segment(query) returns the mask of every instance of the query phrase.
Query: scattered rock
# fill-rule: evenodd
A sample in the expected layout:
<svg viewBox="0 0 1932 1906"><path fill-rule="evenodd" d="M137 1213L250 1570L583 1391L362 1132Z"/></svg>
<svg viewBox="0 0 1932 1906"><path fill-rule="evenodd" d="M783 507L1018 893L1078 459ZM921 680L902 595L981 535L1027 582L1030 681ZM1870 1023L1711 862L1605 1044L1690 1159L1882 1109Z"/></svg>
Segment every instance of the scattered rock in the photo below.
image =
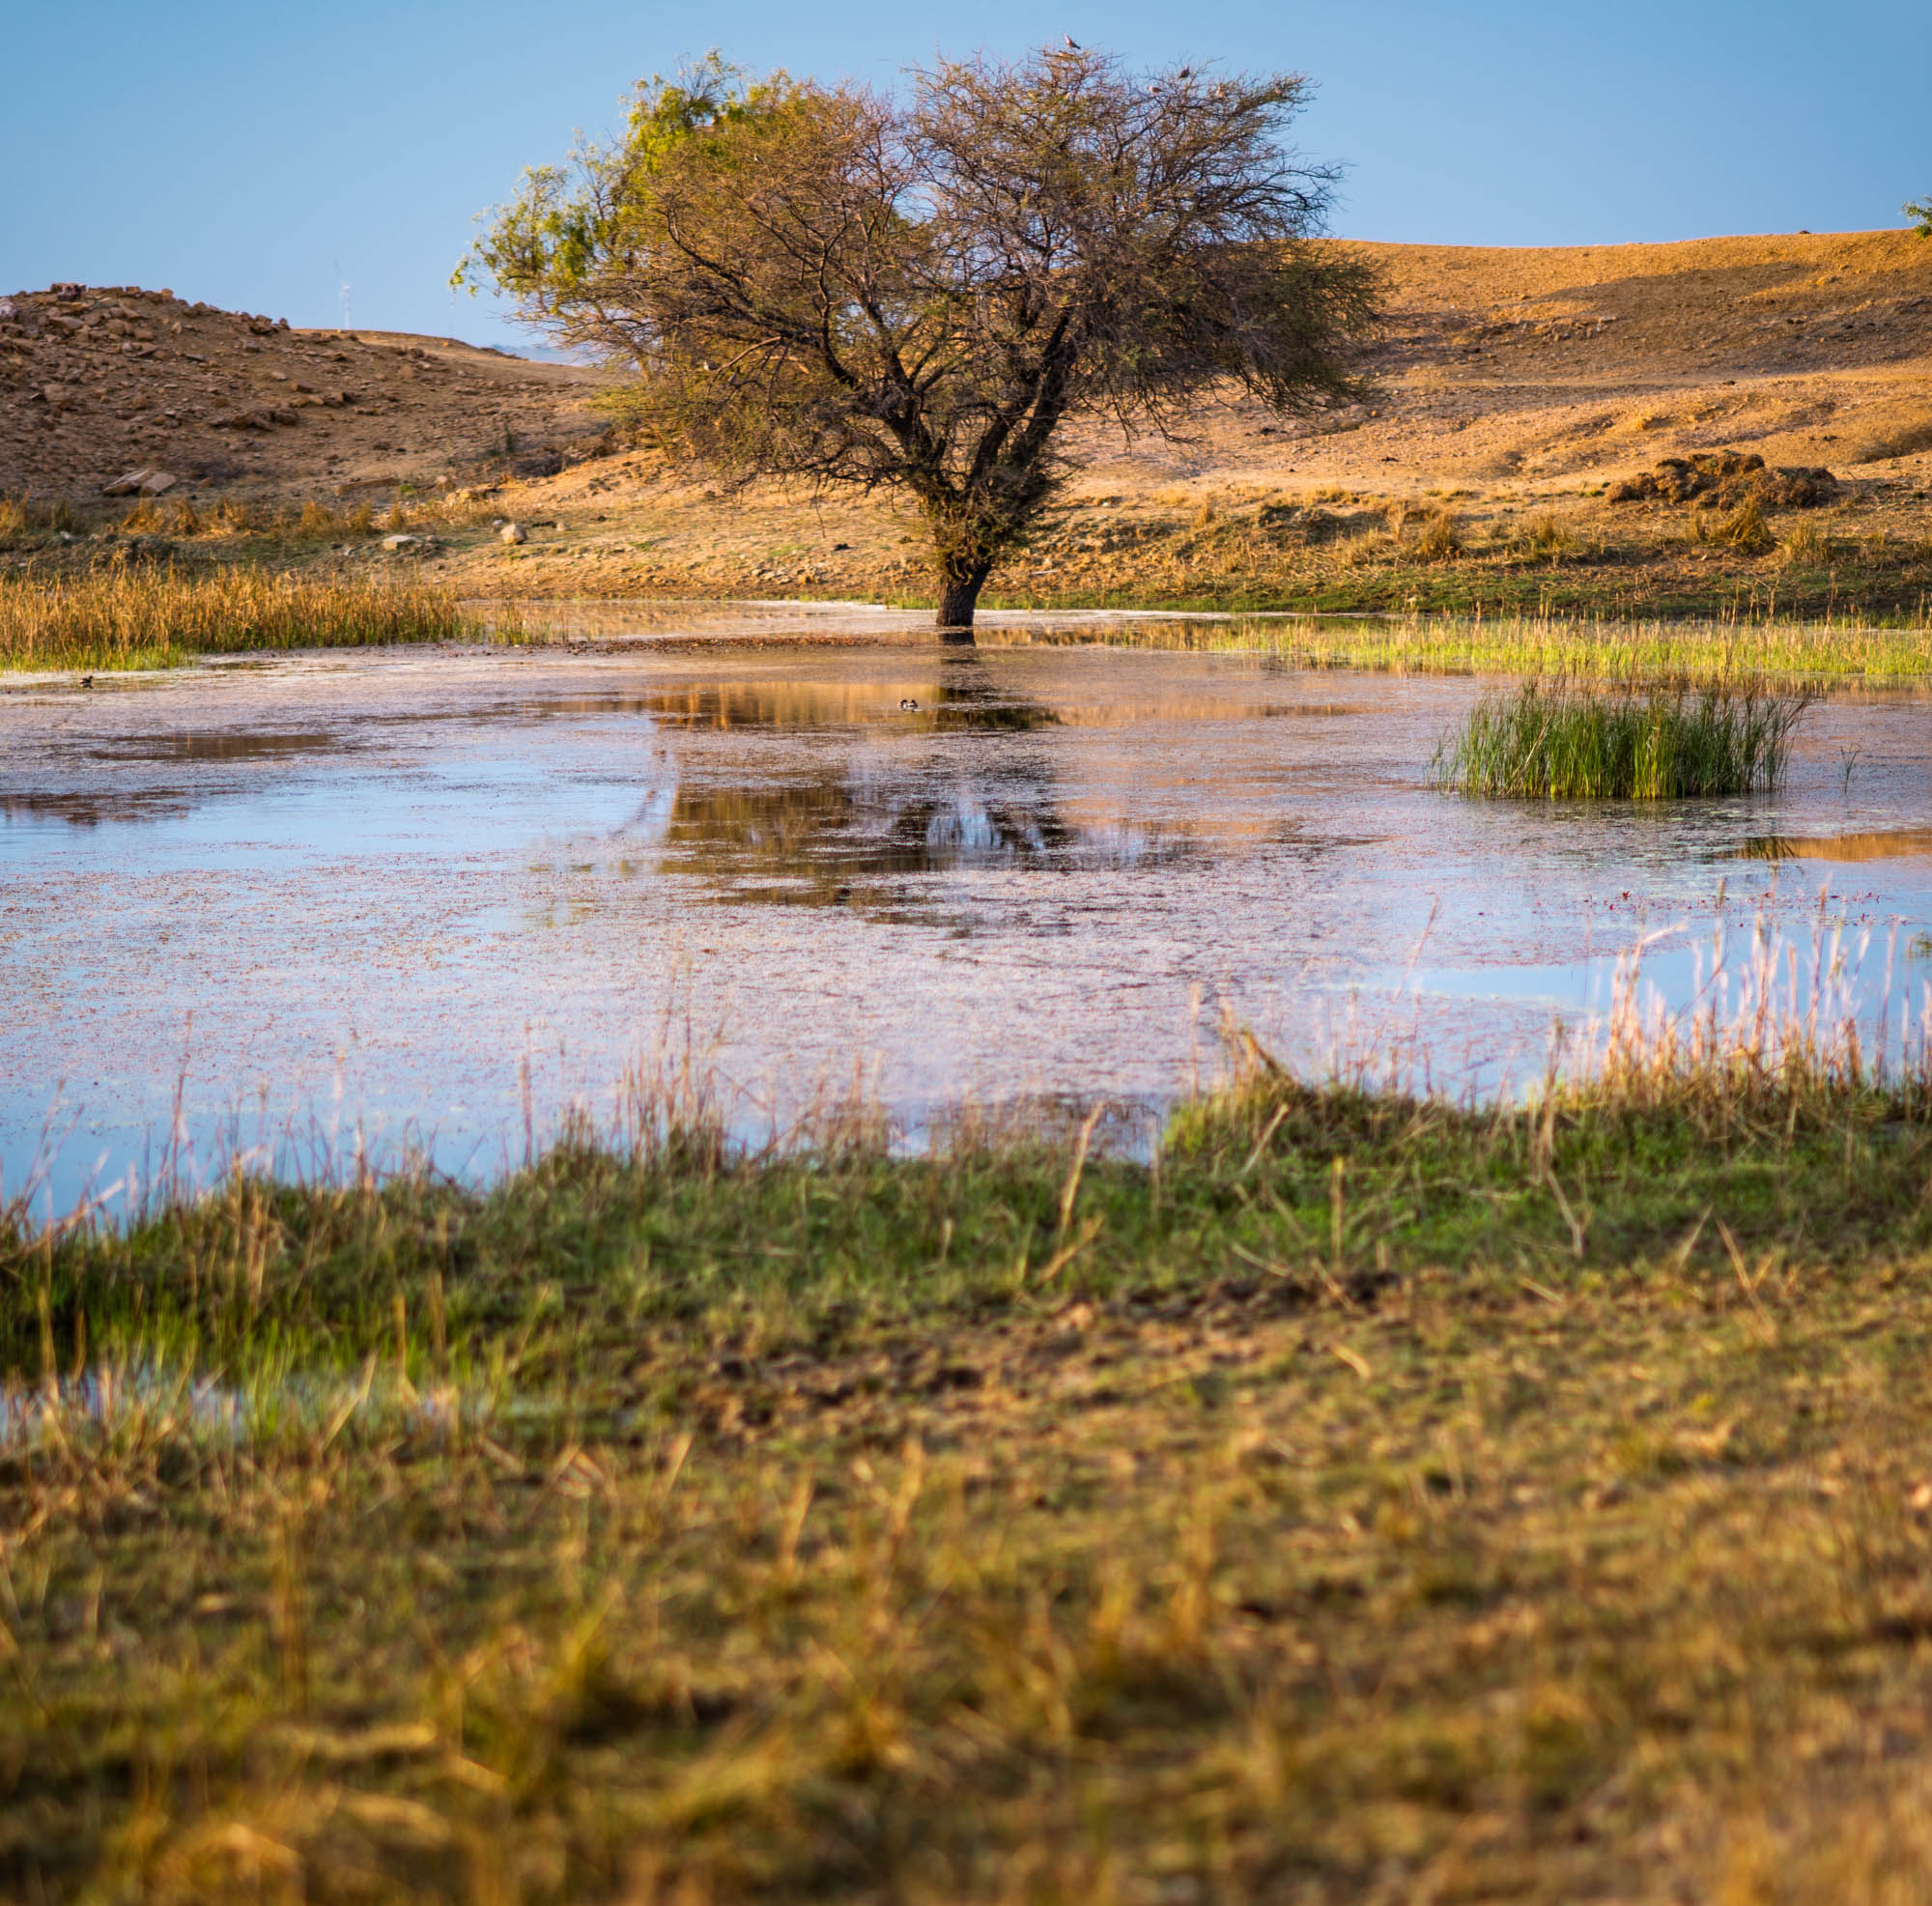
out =
<svg viewBox="0 0 1932 1906"><path fill-rule="evenodd" d="M57 281L50 286L51 295L58 302L78 302L85 293L85 286L72 281Z"/></svg>
<svg viewBox="0 0 1932 1906"><path fill-rule="evenodd" d="M1612 485L1605 495L1608 502L1650 500L1680 503L1695 500L1703 506L1736 508L1750 500L1767 509L1816 507L1836 500L1842 488L1833 472L1821 467L1767 467L1761 455L1722 451L1662 460L1652 470Z"/></svg>
<svg viewBox="0 0 1932 1906"><path fill-rule="evenodd" d="M528 542L527 531L520 525L513 522L504 524L498 531L499 540L506 544L519 545Z"/></svg>
<svg viewBox="0 0 1932 1906"><path fill-rule="evenodd" d="M139 469L124 474L102 487L102 496L116 498L137 495L153 497L164 494L178 484L179 478L170 472L155 469Z"/></svg>
<svg viewBox="0 0 1932 1906"><path fill-rule="evenodd" d="M386 551L394 553L422 550L427 547L427 539L416 533L400 532L384 536L382 540L382 547Z"/></svg>

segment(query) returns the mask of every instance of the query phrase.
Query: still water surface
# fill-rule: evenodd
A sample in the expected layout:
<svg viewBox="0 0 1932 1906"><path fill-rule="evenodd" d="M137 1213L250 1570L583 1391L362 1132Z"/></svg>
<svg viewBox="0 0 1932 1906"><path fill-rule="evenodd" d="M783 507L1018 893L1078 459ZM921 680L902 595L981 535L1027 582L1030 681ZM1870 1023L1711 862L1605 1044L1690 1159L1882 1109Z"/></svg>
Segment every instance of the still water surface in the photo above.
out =
<svg viewBox="0 0 1932 1906"><path fill-rule="evenodd" d="M1885 935L1901 922L1900 957L1932 921L1932 704L1906 695L1834 699L1811 710L1780 795L1665 809L1469 803L1430 785L1435 744L1484 686L1472 680L1299 671L1269 656L1052 645L1008 632L964 652L864 621L862 642L665 642L544 650L334 652L0 694L0 1158L9 1193L51 1146L53 1204L156 1163L178 1120L196 1169L266 1141L287 1165L420 1146L452 1171L499 1170L574 1101L606 1118L624 1064L689 1037L750 1129L858 1086L914 1127L960 1100L1106 1099L1150 1114L1213 1064L1223 1010L1301 1064L1378 1038L1426 1052L1432 1077L1494 1082L1540 1067L1552 1020L1604 1010L1617 953L1648 935L1647 972L1681 999L1719 919L1833 917Z"/></svg>

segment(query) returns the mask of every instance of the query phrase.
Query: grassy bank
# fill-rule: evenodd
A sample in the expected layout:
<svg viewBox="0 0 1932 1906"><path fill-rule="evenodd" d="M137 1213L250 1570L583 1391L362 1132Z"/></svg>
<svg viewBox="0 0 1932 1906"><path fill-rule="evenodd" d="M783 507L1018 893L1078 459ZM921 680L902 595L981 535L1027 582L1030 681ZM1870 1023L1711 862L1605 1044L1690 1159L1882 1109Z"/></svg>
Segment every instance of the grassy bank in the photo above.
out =
<svg viewBox="0 0 1932 1906"><path fill-rule="evenodd" d="M1406 615L1326 620L1234 615L1222 620L1117 626L1106 640L1126 646L1200 650L1264 650L1310 668L1354 668L1406 673L1499 673L1602 682L1648 681L1807 686L1858 681L1903 684L1932 677L1932 627L1882 625L1855 620L1622 621L1554 615L1474 617ZM980 630L980 643L1086 641L1084 633Z"/></svg>
<svg viewBox="0 0 1932 1906"><path fill-rule="evenodd" d="M1472 1110L1296 1084L1264 1067L1180 1115L1151 1169L1037 1138L960 1143L937 1158L892 1157L861 1129L807 1154L736 1158L699 1123L623 1154L579 1141L487 1194L425 1181L309 1190L243 1181L125 1231L14 1238L0 1266L0 1892L30 1898L1111 1900L1697 1897L1768 1902L1922 1896L1932 1873L1919 1825L1932 1780L1926 1346L1932 1339L1932 1120L1923 1095L1754 1064L1621 1070L1534 1110Z"/></svg>
<svg viewBox="0 0 1932 1906"><path fill-rule="evenodd" d="M1830 510L1792 512L1749 526L1692 509L1607 507L1598 496L1537 499L1509 491L1424 504L1360 490L1294 492L1247 485L1071 502L991 576L982 606L1041 611L1158 608L1216 612L1370 612L1489 620L1547 617L1611 623L1784 619L1926 627L1932 562L1920 506L1906 494L1856 498ZM526 549L492 547L482 530L449 537L449 558L484 593L859 599L931 610L934 584L917 521L869 504L807 511L770 498L722 510L715 500L639 498L628 507L617 493L592 491L563 515L503 496L499 508L543 520Z"/></svg>
<svg viewBox="0 0 1932 1906"><path fill-rule="evenodd" d="M281 576L239 566L191 575L169 568L75 575L43 583L0 577L0 668L26 670L151 669L180 666L198 654L315 646L357 646L410 641L478 640L486 625L446 588L407 581Z"/></svg>

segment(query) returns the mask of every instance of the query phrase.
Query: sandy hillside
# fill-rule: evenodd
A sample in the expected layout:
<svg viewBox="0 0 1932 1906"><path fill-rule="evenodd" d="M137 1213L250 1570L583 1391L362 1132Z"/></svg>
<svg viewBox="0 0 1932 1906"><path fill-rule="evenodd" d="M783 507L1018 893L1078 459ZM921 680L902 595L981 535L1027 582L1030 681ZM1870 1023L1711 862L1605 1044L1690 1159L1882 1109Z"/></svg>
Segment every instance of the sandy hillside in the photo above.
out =
<svg viewBox="0 0 1932 1906"><path fill-rule="evenodd" d="M1598 565L1590 595L1634 607L1661 588L1659 566L1696 578L1773 561L1769 545L1714 554L1677 516L1614 508L1605 490L1665 458L1723 450L1833 471L1841 482L1797 555L1819 573L1819 601L1841 600L1847 550L1893 549L1874 604L1915 601L1932 445L1932 244L1905 231L1713 239L1677 244L1523 249L1360 245L1386 276L1386 318L1365 404L1320 419L1283 420L1247 402L1207 402L1184 439L1123 441L1112 426L1085 425L1072 440L1087 465L1064 522L994 577L1011 599L1074 601L1110 588L1160 599L1232 600L1275 558L1256 536L1230 537L1234 516L1262 530L1285 510L1339 509L1321 526L1329 546L1350 544L1345 587L1284 555L1265 586L1283 602L1414 602L1415 583L1387 576L1379 595L1362 578L1378 559L1402 566L1406 506L1453 512L1492 568L1509 566L1504 543L1555 506L1564 522L1537 557ZM397 486L486 489L467 517L448 513L412 552L465 584L540 592L916 595L927 584L921 526L884 499L720 497L611 440L593 402L600 375L429 338L301 331L150 294L71 288L13 297L0 306L0 491L121 512L101 495L115 479L158 470L170 498L331 499ZM530 546L505 551L494 538L493 513L531 525ZM1397 526L1379 555L1370 530L1388 516Z"/></svg>
<svg viewBox="0 0 1932 1906"><path fill-rule="evenodd" d="M1385 398L1338 434L1271 431L1265 414L1241 409L1197 444L1171 450L1141 445L1127 467L1177 472L1314 476L1385 487L1495 483L1568 486L1578 476L1624 473L1669 454L1725 446L1747 447L1775 464L1847 464L1904 430L1932 426L1932 244L1908 232L1720 239L1674 244L1537 249L1362 246L1388 283L1388 333L1377 357Z"/></svg>

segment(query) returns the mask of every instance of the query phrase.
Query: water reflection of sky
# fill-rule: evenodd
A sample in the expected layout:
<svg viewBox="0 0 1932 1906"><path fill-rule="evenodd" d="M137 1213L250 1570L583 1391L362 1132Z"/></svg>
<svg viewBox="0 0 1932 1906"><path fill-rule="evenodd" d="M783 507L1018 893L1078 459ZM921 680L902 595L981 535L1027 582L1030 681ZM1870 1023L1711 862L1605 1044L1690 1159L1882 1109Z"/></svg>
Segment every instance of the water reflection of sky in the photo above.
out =
<svg viewBox="0 0 1932 1906"><path fill-rule="evenodd" d="M970 654L886 645L799 650L298 657L94 690L45 689L0 697L0 1162L14 1186L49 1129L63 1133L56 1185L68 1197L97 1164L110 1181L164 1141L178 1081L198 1165L228 1145L305 1146L311 1159L416 1143L451 1169L493 1170L522 1153L523 1083L546 1115L577 1098L601 1115L625 1062L676 1042L717 1070L753 1123L861 1088L916 1123L962 1096L1089 1096L1155 1106L1197 1075L1222 1009L1304 1064L1364 1039L1420 1039L1439 1068L1493 1078L1546 1046L1550 1023L1605 1012L1620 953L1648 936L1643 981L1678 1007L1696 998L1714 932L1768 908L1806 945L1821 885L1854 932L1876 931L1861 997L1877 1006L1890 921L1904 922L1891 1005L1928 970L1904 951L1932 922L1932 806L1924 703L1904 697L1824 702L1807 717L1789 786L1778 797L1650 810L1465 803L1428 785L1435 742L1478 690L1468 681L1299 673L1267 657L1006 646Z"/></svg>

